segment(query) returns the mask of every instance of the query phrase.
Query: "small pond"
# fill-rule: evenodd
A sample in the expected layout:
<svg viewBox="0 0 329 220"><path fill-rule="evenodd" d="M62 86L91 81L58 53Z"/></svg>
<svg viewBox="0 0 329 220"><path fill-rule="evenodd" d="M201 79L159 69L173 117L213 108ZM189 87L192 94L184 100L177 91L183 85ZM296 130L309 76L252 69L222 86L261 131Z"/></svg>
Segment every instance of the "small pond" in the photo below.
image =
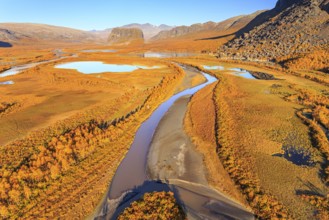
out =
<svg viewBox="0 0 329 220"><path fill-rule="evenodd" d="M143 55L143 57L148 58L162 58L179 57L185 57L194 56L197 54L185 52L145 52Z"/></svg>
<svg viewBox="0 0 329 220"><path fill-rule="evenodd" d="M5 82L0 82L0 85L10 85L14 84L14 81L3 81Z"/></svg>
<svg viewBox="0 0 329 220"><path fill-rule="evenodd" d="M56 65L55 68L66 69L75 69L80 72L86 74L104 73L107 72L131 72L138 69L154 69L161 68L158 66L153 66L149 67L147 66L133 65L113 64L108 64L98 61L79 61L77 62L73 62L61 64Z"/></svg>
<svg viewBox="0 0 329 220"><path fill-rule="evenodd" d="M234 75L240 76L248 79L256 79L251 73L244 69L238 68L231 68L230 70L234 71Z"/></svg>
<svg viewBox="0 0 329 220"><path fill-rule="evenodd" d="M210 66L204 65L203 68L209 70L223 70L226 68L223 66Z"/></svg>

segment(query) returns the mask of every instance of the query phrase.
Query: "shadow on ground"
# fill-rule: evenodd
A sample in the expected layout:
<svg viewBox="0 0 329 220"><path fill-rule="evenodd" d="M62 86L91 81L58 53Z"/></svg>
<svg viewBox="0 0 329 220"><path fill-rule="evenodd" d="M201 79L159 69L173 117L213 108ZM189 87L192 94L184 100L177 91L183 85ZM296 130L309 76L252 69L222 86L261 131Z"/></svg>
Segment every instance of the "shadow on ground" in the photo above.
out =
<svg viewBox="0 0 329 220"><path fill-rule="evenodd" d="M12 44L11 44L7 42L0 41L0 47L9 48L7 47L12 47Z"/></svg>

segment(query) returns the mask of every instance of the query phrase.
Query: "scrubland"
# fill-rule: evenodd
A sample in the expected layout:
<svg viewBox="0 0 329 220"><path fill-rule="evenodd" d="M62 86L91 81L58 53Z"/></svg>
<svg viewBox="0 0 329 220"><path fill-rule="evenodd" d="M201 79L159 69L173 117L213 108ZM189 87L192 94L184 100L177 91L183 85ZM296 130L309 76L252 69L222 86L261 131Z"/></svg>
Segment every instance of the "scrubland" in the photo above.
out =
<svg viewBox="0 0 329 220"><path fill-rule="evenodd" d="M2 218L50 218L59 217L68 219L77 218L82 218L92 212L106 191L117 167L127 151L139 126L163 100L173 94L177 85L183 80L184 74L181 68L167 62L143 61L139 58L135 58L100 55L79 54L79 58L72 58L40 65L11 77L15 84L1 87L1 118L3 123L1 135L1 182L1 190L0 197ZM55 63L77 60L91 60L95 59L106 62L143 64L152 65L161 65L162 68L154 70L137 70L132 73L84 75L73 70L53 69Z"/></svg>
<svg viewBox="0 0 329 220"><path fill-rule="evenodd" d="M168 219L183 220L187 218L181 207L177 203L172 192L154 192L152 193L145 193L142 198L132 203L130 207L126 208L123 212L118 218L119 220L132 219L164 219L162 220Z"/></svg>
<svg viewBox="0 0 329 220"><path fill-rule="evenodd" d="M275 67L262 67L258 64L254 65L240 63L221 62L215 59L198 57L193 59L179 59L180 62L189 63L202 69L202 65L220 65L229 67L238 67L253 71L264 72L273 75L280 80L252 80L232 75L229 71L205 71L216 76L219 80L211 92L212 104L208 104L210 98L205 98L207 93L205 88L192 98L186 117L185 126L188 133L204 155L209 174L209 182L216 186L213 181L216 172L212 172L212 168L217 160L212 157L216 153L226 171L234 182L237 188L242 194L244 199L253 209L257 217L264 219L275 218L308 219L316 218L326 219L328 215L327 183L328 169L328 140L326 136L327 128L328 105L327 86L317 80L300 75L296 72ZM210 127L214 127L216 144L205 146L204 141L213 139L205 136L212 136ZM221 174L221 184L225 183L225 175ZM230 188L227 193L233 195L234 189ZM213 124L210 116L214 115L215 111L215 121ZM222 173L221 169L217 168L217 174ZM204 96L201 102L199 96ZM314 218L314 212L318 214Z"/></svg>

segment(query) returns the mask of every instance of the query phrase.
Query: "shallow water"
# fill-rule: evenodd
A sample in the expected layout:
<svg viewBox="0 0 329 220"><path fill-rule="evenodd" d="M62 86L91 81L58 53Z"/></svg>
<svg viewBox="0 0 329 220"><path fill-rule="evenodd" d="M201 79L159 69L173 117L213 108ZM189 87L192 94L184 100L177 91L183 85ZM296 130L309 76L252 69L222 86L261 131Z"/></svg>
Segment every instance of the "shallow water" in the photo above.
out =
<svg viewBox="0 0 329 220"><path fill-rule="evenodd" d="M179 53L175 52L145 52L143 55L143 57L148 58L162 58L179 57L186 57L193 56L196 54L184 52L177 52Z"/></svg>
<svg viewBox="0 0 329 220"><path fill-rule="evenodd" d="M114 72L131 72L138 69L154 69L159 68L158 66L154 66L148 67L149 66L130 65L112 64L108 64L98 61L80 61L76 62L73 62L61 64L56 65L55 68L66 69L75 69L80 72L84 74L93 74L97 73Z"/></svg>
<svg viewBox="0 0 329 220"><path fill-rule="evenodd" d="M46 63L44 62L37 62L35 63L27 64L19 66L13 67L12 68L1 73L0 72L0 77L5 77L15 75L26 69L28 69L36 66L42 63Z"/></svg>
<svg viewBox="0 0 329 220"><path fill-rule="evenodd" d="M5 82L0 82L0 85L10 85L14 84L14 81L3 81Z"/></svg>
<svg viewBox="0 0 329 220"><path fill-rule="evenodd" d="M186 208L189 219L244 219L248 220L254 219L253 214L221 193L208 186L180 180L170 179L166 183L159 181L150 180L146 174L147 158L148 153L151 142L156 129L160 121L176 101L180 98L187 95L192 95L201 89L218 80L208 74L202 73L206 77L207 82L193 88L185 90L173 96L159 106L146 121L142 123L135 136L134 141L125 157L118 168L114 176L107 196L104 200L103 206L94 219L98 220L105 219L116 219L123 209L129 206L131 202L136 200L142 196L145 192L162 191L173 191L178 202Z"/></svg>
<svg viewBox="0 0 329 220"><path fill-rule="evenodd" d="M238 68L227 68L223 66L218 65L212 66L204 65L203 68L209 70L223 70L234 71L233 74L237 76L238 76L248 79L256 79L251 73L244 69Z"/></svg>
<svg viewBox="0 0 329 220"><path fill-rule="evenodd" d="M147 178L146 173L147 154L155 131L160 121L165 114L174 103L177 100L182 96L191 95L195 93L206 86L216 81L216 78L204 73L202 73L207 80L207 82L193 88L185 90L173 96L159 106L146 121L142 123L135 136L134 141L129 151L117 170L115 175L112 181L109 194L110 198L117 198L121 195L128 190L132 189L137 186L142 185Z"/></svg>
<svg viewBox="0 0 329 220"><path fill-rule="evenodd" d="M238 68L230 68L230 70L234 71L234 75L240 76L247 79L256 79L251 73L244 69Z"/></svg>
<svg viewBox="0 0 329 220"><path fill-rule="evenodd" d="M203 68L209 70L223 70L226 68L223 66L210 66L204 65Z"/></svg>
<svg viewBox="0 0 329 220"><path fill-rule="evenodd" d="M103 49L90 49L86 50L82 50L81 52L90 53L100 52L107 53L113 53L117 51L118 50Z"/></svg>
<svg viewBox="0 0 329 220"><path fill-rule="evenodd" d="M48 63L70 57L76 57L75 53L74 55L73 55L66 57L62 57L50 60L43 61L32 63L30 63L18 66L15 66L8 70L1 72L0 73L0 77L5 77L15 75L19 73L24 70L37 66L40 64Z"/></svg>

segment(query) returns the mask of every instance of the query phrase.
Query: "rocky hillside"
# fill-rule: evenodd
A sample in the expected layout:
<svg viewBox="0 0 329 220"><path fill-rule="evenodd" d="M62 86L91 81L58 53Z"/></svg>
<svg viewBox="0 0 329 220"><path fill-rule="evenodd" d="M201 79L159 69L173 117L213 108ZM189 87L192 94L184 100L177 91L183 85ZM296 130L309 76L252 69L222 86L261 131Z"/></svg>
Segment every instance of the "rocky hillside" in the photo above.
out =
<svg viewBox="0 0 329 220"><path fill-rule="evenodd" d="M329 5L328 0L279 0L275 8L259 15L244 28L239 32L238 37L219 48L218 53L219 57L224 58L231 58L255 61L286 60L298 55L308 53L316 49L327 47L329 42L329 16L328 11Z"/></svg>
<svg viewBox="0 0 329 220"><path fill-rule="evenodd" d="M136 42L134 41L139 41L143 42L144 40L144 36L142 30L137 28L114 28L111 32L108 38L108 42L111 44L118 44Z"/></svg>
<svg viewBox="0 0 329 220"><path fill-rule="evenodd" d="M218 23L210 21L205 23L202 23L194 24L190 26L179 26L167 31L162 31L151 39L152 41L174 38L178 38L202 32L207 32L212 31L212 32L228 30L229 29L233 29L240 28L244 26L250 22L250 21L263 11L260 11L253 14L249 15L247 15L237 16Z"/></svg>
<svg viewBox="0 0 329 220"><path fill-rule="evenodd" d="M0 41L5 42L9 44L17 44L35 42L64 42L75 43L93 41L95 40L95 37L91 34L87 32L79 30L63 27L54 26L42 24L20 23L0 23Z"/></svg>

